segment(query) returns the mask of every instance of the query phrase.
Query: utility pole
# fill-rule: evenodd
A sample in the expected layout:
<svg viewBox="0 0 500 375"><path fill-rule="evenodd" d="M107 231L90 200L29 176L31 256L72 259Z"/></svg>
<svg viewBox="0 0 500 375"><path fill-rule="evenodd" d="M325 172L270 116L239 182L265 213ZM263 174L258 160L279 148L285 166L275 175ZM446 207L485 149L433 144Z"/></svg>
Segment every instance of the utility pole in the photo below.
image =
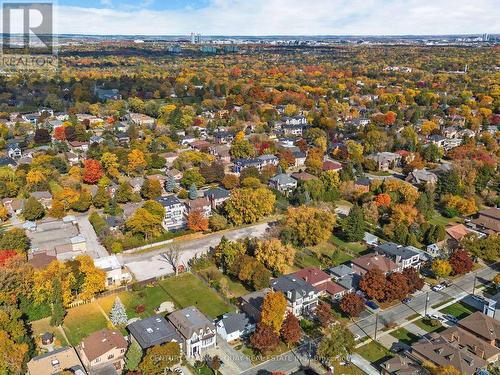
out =
<svg viewBox="0 0 500 375"><path fill-rule="evenodd" d="M477 270L474 274L474 279L473 284L472 295L475 295L476 282L477 276Z"/></svg>
<svg viewBox="0 0 500 375"><path fill-rule="evenodd" d="M426 292L425 308L424 316L428 315L427 314L428 305L429 299L429 292Z"/></svg>
<svg viewBox="0 0 500 375"><path fill-rule="evenodd" d="M378 313L376 313L375 327L374 340L375 341L377 341L377 336L378 320Z"/></svg>

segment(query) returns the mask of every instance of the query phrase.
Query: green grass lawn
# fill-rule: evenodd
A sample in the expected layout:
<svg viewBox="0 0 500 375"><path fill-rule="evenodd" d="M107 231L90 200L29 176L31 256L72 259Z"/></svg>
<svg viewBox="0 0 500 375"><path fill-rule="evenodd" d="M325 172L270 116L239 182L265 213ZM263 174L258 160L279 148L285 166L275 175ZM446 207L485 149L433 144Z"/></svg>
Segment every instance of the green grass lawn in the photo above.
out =
<svg viewBox="0 0 500 375"><path fill-rule="evenodd" d="M50 325L50 318L43 319L31 322L32 337L38 342L37 338L39 338L43 333L48 332L53 333L56 338L56 343L55 341L56 346L67 346L68 344L66 340L62 334L59 328Z"/></svg>
<svg viewBox="0 0 500 375"><path fill-rule="evenodd" d="M423 318L424 319L420 319L412 323L414 324L427 332L440 332L444 330L446 328L442 326L441 323L434 327L427 323L427 319Z"/></svg>
<svg viewBox="0 0 500 375"><path fill-rule="evenodd" d="M457 318L458 319L462 319L475 312L475 309L467 305L462 302L458 302L451 305L444 308L445 309L439 310L444 314L448 314L453 316Z"/></svg>
<svg viewBox="0 0 500 375"><path fill-rule="evenodd" d="M369 343L360 347L356 349L356 352L370 362L377 365L392 357L393 357L392 353L380 344L374 341L370 341Z"/></svg>
<svg viewBox="0 0 500 375"><path fill-rule="evenodd" d="M253 365L257 365L270 359L273 357L277 356L286 352L294 347L288 347L285 343L281 342L276 348L276 349L271 352L264 355L257 351L252 348L245 346L242 347L241 351L249 358Z"/></svg>
<svg viewBox="0 0 500 375"><path fill-rule="evenodd" d="M206 275L209 274L211 279L219 281L226 278L227 282L228 291L224 294L228 298L236 298L249 293L252 292L246 288L242 283L225 275L219 270L215 264L209 262L209 266L204 268L197 271L197 274L204 279L208 281Z"/></svg>
<svg viewBox="0 0 500 375"><path fill-rule="evenodd" d="M355 255L358 255L363 252L367 250L367 245L361 242L346 242L334 235L332 235L330 239L330 242L342 249L352 253Z"/></svg>
<svg viewBox="0 0 500 375"><path fill-rule="evenodd" d="M92 333L107 327L107 321L96 303L90 303L73 308L69 310L64 320L63 326L70 344L74 346L78 345L81 341Z"/></svg>
<svg viewBox="0 0 500 375"><path fill-rule="evenodd" d="M415 342L418 341L419 337L405 329L406 328L400 328L390 333L390 335L396 338L400 341L406 344L410 345Z"/></svg>
<svg viewBox="0 0 500 375"><path fill-rule="evenodd" d="M196 306L202 312L211 318L215 318L227 312L235 310L234 308L223 300L215 291L211 289L195 276L189 273L185 273L176 277L170 277L160 282L161 286L171 297L178 307L183 308L189 306Z"/></svg>
<svg viewBox="0 0 500 375"><path fill-rule="evenodd" d="M312 266L321 267L321 263L318 258L302 249L299 249L296 253L294 263L299 269L302 268L310 267Z"/></svg>
<svg viewBox="0 0 500 375"><path fill-rule="evenodd" d="M458 223L462 222L460 218L449 218L445 217L438 212L436 211L432 217L428 220L429 223L435 225L441 225L446 226L449 224Z"/></svg>
<svg viewBox="0 0 500 375"><path fill-rule="evenodd" d="M149 285L138 291L132 291L122 292L117 295L111 295L97 300L105 312L109 313L116 298L118 296L126 308L128 318L153 316L155 313L155 309L160 306L160 304L166 301L173 301L165 291L159 286L150 287ZM136 313L135 309L139 305L145 305L145 311L142 313Z"/></svg>

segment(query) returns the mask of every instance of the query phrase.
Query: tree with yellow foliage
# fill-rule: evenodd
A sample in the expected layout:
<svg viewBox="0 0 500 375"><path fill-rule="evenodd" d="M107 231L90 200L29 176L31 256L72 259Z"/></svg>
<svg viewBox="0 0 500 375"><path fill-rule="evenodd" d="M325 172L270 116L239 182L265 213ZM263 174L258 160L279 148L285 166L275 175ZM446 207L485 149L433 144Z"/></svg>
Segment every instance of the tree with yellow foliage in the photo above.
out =
<svg viewBox="0 0 500 375"><path fill-rule="evenodd" d="M433 121L427 120L425 121L424 121L421 127L421 133L424 135L428 135L432 133L432 131L438 128L438 125Z"/></svg>
<svg viewBox="0 0 500 375"><path fill-rule="evenodd" d="M34 281L33 294L36 301L39 302L51 301L54 292L53 288L54 284L53 281L56 277L61 281L61 285L63 304L66 308L74 300L74 296L72 292L72 287L74 287L76 281L73 273L71 269L68 265L57 260L54 260L44 269L34 272Z"/></svg>
<svg viewBox="0 0 500 375"><path fill-rule="evenodd" d="M144 153L140 150L134 149L128 155L128 170L129 174L140 173L146 168L147 164Z"/></svg>
<svg viewBox="0 0 500 375"><path fill-rule="evenodd" d="M286 310L287 302L282 292L274 292L270 291L264 298L261 311L261 323L266 325L272 328L278 334L279 334L285 315Z"/></svg>
<svg viewBox="0 0 500 375"><path fill-rule="evenodd" d="M469 199L456 195L451 195L449 194L442 197L442 203L449 209L458 211L461 215L468 216L473 214L477 212L477 207L474 199L469 197Z"/></svg>
<svg viewBox="0 0 500 375"><path fill-rule="evenodd" d="M83 300L89 300L92 298L98 293L106 289L105 283L106 277L106 273L102 270L96 267L93 260L90 256L86 255L80 255L75 258L79 263L79 271L84 275L84 279L83 283L81 287L80 298Z"/></svg>
<svg viewBox="0 0 500 375"><path fill-rule="evenodd" d="M287 271L288 267L293 264L295 253L295 249L290 245L284 245L278 238L272 238L265 241L260 241L257 245L255 251L255 258L262 263L269 269L275 272L284 273Z"/></svg>

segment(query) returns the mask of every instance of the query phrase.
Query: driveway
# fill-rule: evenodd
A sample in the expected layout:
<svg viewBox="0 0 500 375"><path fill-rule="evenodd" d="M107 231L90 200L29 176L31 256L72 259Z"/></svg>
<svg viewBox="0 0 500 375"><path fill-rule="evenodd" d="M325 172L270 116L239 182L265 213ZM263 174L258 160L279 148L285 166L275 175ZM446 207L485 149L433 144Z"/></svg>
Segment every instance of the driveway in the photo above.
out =
<svg viewBox="0 0 500 375"><path fill-rule="evenodd" d="M80 232L81 235L85 237L86 241L87 253L95 259L105 257L109 255L107 251L100 243L96 233L94 229L90 223L88 219L88 215L78 215L80 216L75 216L77 221Z"/></svg>
<svg viewBox="0 0 500 375"><path fill-rule="evenodd" d="M372 366L370 362L365 359L360 355L354 352L351 356L351 362L359 368L364 372L369 375L379 375L380 373L377 369Z"/></svg>
<svg viewBox="0 0 500 375"><path fill-rule="evenodd" d="M181 253L180 258L180 264L187 265L190 259L197 256L200 256L208 252L210 248L218 245L222 237L232 241L248 237L262 237L266 232L269 227L267 223L262 223L256 225L237 229L230 231L208 235L198 239L186 241L174 242L180 249ZM130 271L134 274L136 279L140 281L173 273L174 271L172 267L162 255L169 246L166 246L159 249L141 253L133 254L120 254L118 258L121 264L127 266Z"/></svg>
<svg viewBox="0 0 500 375"><path fill-rule="evenodd" d="M221 337L217 335L217 348L207 350L207 354L208 354L212 357L216 355L220 358L223 364L219 371L224 375L240 374L241 373L252 368L252 364L249 358L244 354L236 350Z"/></svg>

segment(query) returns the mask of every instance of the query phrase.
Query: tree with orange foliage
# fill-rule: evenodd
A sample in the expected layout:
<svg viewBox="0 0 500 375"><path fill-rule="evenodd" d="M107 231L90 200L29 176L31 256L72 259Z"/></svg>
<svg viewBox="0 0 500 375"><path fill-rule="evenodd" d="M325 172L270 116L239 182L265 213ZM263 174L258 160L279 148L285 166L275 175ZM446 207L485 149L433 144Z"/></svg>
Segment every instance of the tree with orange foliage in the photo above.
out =
<svg viewBox="0 0 500 375"><path fill-rule="evenodd" d="M54 129L54 138L60 141L62 141L66 140L66 137L65 130L64 126L59 126Z"/></svg>
<svg viewBox="0 0 500 375"><path fill-rule="evenodd" d="M18 253L14 250L0 250L0 267L3 267L9 259L10 259L18 255Z"/></svg>
<svg viewBox="0 0 500 375"><path fill-rule="evenodd" d="M375 199L375 202L378 207L386 207L390 206L391 202L391 198L389 194L383 193L379 194L378 194Z"/></svg>
<svg viewBox="0 0 500 375"><path fill-rule="evenodd" d="M208 220L203 214L201 210L194 210L189 213L189 214L187 218L187 224L188 228L194 231L207 231L209 226L209 224Z"/></svg>
<svg viewBox="0 0 500 375"><path fill-rule="evenodd" d="M394 124L397 118L397 117L396 113L392 111L388 111L385 115L385 119L384 120L386 125L390 125Z"/></svg>
<svg viewBox="0 0 500 375"><path fill-rule="evenodd" d="M84 162L83 179L84 182L90 184L94 184L98 182L100 178L104 175L103 169L100 162L96 160L93 159L89 159Z"/></svg>

